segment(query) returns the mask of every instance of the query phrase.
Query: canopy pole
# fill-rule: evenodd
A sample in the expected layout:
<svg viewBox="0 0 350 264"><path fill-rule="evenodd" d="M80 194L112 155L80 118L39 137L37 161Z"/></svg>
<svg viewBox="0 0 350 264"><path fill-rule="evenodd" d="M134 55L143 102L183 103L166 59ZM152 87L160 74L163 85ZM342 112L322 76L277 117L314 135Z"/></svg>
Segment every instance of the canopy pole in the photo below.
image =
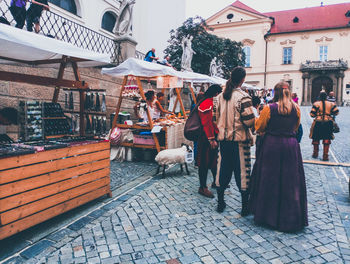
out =
<svg viewBox="0 0 350 264"><path fill-rule="evenodd" d="M59 81L63 79L64 72L66 65L65 56L62 58L64 58L60 64L60 66L58 74L57 80L60 80ZM59 94L60 90L60 86L56 86L58 87L55 87L55 89L53 97L52 102L57 103L58 101Z"/></svg>
<svg viewBox="0 0 350 264"><path fill-rule="evenodd" d="M119 112L121 107L122 101L122 96L125 89L125 86L127 82L129 76L124 76L124 77L121 88L119 97L114 118L113 117L113 121L111 131L115 128L117 124L117 120Z"/></svg>
<svg viewBox="0 0 350 264"><path fill-rule="evenodd" d="M183 111L183 115L186 119L187 115L181 98L180 91L178 88L175 88L177 94L177 98L180 104L181 110Z"/></svg>
<svg viewBox="0 0 350 264"><path fill-rule="evenodd" d="M81 90L79 90L79 95L80 101L79 99L80 106L79 110L80 128L80 136L84 136L85 134L85 125L84 121L85 103L85 91ZM76 62L72 62L72 66L74 74L76 81L82 82L81 81L81 79L80 74L78 70L78 67Z"/></svg>
<svg viewBox="0 0 350 264"><path fill-rule="evenodd" d="M141 97L147 102L146 99L143 89L142 84L140 78L141 77L136 77L137 84L139 88ZM151 116L150 113L148 106L146 108L147 118L148 116L148 121L151 131L153 128L153 121ZM160 152L160 145L158 140L158 136L157 138L156 133L152 133L153 139L154 139L157 151L158 152Z"/></svg>

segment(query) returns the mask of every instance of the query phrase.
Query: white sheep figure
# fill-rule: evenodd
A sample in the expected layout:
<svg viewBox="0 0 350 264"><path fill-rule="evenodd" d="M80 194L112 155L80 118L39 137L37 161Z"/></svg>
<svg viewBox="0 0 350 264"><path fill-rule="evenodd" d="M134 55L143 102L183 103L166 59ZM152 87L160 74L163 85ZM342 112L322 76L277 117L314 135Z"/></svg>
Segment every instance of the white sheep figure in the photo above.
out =
<svg viewBox="0 0 350 264"><path fill-rule="evenodd" d="M187 152L191 152L193 150L188 145L184 145L180 148L172 149L168 149L160 151L155 158L155 160L158 164L157 175L160 171L160 168L163 167L163 171L162 176L165 177L165 169L167 165L178 164L180 164L181 168L181 172L183 172L183 164L185 165L186 171L188 175L190 174L188 168L187 164L185 160L186 154Z"/></svg>

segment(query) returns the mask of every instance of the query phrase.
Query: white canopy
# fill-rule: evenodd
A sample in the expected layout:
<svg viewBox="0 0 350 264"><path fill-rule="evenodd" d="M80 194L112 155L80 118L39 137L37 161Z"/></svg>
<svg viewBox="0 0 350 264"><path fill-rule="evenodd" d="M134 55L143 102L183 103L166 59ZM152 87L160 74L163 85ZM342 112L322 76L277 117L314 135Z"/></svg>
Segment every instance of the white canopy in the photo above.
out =
<svg viewBox="0 0 350 264"><path fill-rule="evenodd" d="M133 58L130 58L125 61L116 67L112 68L103 68L101 73L117 77L119 77L131 75L141 77L145 77L152 78L164 76L170 76L177 77L181 79L186 82L211 83L224 84L225 80L220 78L207 76L207 75L191 72L183 72L177 71L170 67L155 63L153 63Z"/></svg>
<svg viewBox="0 0 350 264"><path fill-rule="evenodd" d="M5 24L0 24L0 63L11 64L21 64L21 61L30 63L32 62L44 60L60 59L64 56L73 57L78 59L82 59L85 61L78 61L78 67L90 67L109 64L110 62L110 55L106 54L98 53L77 47L69 43L51 38L49 37L13 27ZM44 64L45 67L51 66L51 64ZM57 63L55 66L59 66Z"/></svg>
<svg viewBox="0 0 350 264"><path fill-rule="evenodd" d="M248 90L260 90L262 89L256 86L254 86L252 85L247 83L243 83L241 87Z"/></svg>
<svg viewBox="0 0 350 264"><path fill-rule="evenodd" d="M116 67L112 68L103 68L101 73L117 77L121 77L125 76L130 75L141 77L146 77L153 78L151 77L170 76L178 76L178 72L170 67L155 63L153 63L133 58L130 58L125 61Z"/></svg>

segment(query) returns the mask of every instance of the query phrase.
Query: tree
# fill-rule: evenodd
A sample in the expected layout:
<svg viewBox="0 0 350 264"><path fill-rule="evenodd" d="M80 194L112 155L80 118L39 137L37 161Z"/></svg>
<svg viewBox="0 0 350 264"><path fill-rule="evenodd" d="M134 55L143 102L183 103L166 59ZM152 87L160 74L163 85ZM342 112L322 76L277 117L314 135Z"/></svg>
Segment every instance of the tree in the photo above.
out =
<svg viewBox="0 0 350 264"><path fill-rule="evenodd" d="M223 67L224 78L229 78L232 69L237 66L243 66L245 58L242 48L242 44L239 42L233 41L229 39L221 38L209 33L212 29L208 27L208 26L203 18L196 16L198 17L187 19L179 28L170 31L170 39L168 40L169 44L164 53L170 56L170 61L173 66L179 70L181 69L181 62L182 52L181 42L183 38L189 35L193 36L192 47L196 54L193 55L192 66L193 71L198 73L209 74L209 68L211 60L217 56L217 60L222 62Z"/></svg>

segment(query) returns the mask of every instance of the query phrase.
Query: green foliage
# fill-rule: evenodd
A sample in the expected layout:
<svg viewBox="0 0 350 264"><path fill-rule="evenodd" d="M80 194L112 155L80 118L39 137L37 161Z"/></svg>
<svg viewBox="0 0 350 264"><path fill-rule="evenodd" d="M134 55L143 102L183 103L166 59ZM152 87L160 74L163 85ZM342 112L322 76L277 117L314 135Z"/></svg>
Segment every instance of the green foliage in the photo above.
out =
<svg viewBox="0 0 350 264"><path fill-rule="evenodd" d="M187 19L180 27L175 30L170 31L170 39L168 40L169 44L163 53L170 55L170 61L173 66L179 70L181 69L181 62L182 52L181 42L183 38L189 35L193 36L192 47L196 54L193 55L192 66L193 71L198 73L209 74L209 69L211 61L216 56L217 60L222 62L222 68L224 75L223 77L228 79L233 68L237 66L243 66L245 57L242 48L242 44L239 42L233 41L229 39L221 38L209 33L212 29L210 29L202 17L196 17Z"/></svg>

